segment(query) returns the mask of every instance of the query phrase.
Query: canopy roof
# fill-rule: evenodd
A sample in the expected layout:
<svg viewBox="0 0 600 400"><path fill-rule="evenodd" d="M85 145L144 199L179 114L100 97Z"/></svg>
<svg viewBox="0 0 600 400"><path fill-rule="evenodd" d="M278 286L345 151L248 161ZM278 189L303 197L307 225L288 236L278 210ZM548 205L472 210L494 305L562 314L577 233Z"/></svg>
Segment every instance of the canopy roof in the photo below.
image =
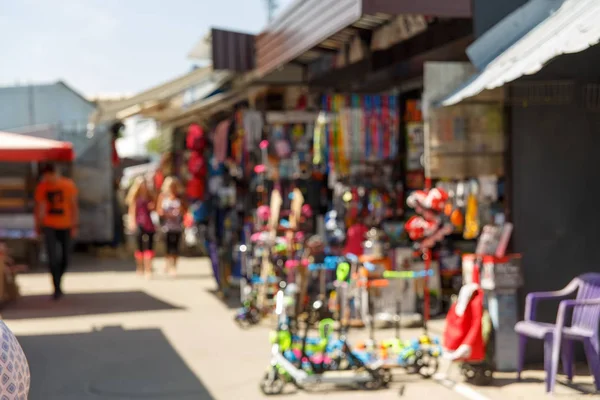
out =
<svg viewBox="0 0 600 400"><path fill-rule="evenodd" d="M19 162L44 161L62 161L69 162L73 160L74 156L73 148L71 143L64 142L18 134L5 132L0 132L0 161Z"/></svg>
<svg viewBox="0 0 600 400"><path fill-rule="evenodd" d="M596 0L556 0L552 1L537 1L550 9L547 13L547 18L525 34L506 50L489 63L483 70L463 84L459 89L441 101L442 105L447 106L455 104L465 99L476 95L485 90L490 90L511 82L523 76L535 74L551 60L559 55L580 52L598 43L600 39L600 26L597 22L600 17L600 3ZM513 28L510 23L517 21L521 14L530 11L526 6L516 11L497 26L499 33L506 32Z"/></svg>

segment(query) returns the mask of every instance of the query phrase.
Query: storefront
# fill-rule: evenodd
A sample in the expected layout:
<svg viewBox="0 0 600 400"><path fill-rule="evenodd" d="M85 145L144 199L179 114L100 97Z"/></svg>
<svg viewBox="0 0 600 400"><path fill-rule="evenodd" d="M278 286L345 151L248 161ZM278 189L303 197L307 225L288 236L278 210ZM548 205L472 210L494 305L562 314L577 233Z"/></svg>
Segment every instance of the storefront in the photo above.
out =
<svg viewBox="0 0 600 400"><path fill-rule="evenodd" d="M583 189L596 181L599 169L598 160L593 151L598 145L596 130L598 123L598 75L594 67L600 60L600 49L589 44L597 43L599 36L596 30L588 28L600 11L594 2L566 1L548 12L552 5L533 2L510 15L474 44L470 52L478 72L457 89L438 97L438 105L446 107L444 113L450 112L455 107L467 107L481 97L488 98L494 93L499 93L505 112L505 133L506 216L514 225L513 250L523 254L524 295L529 292L561 289L579 274L599 270L594 264L597 230L590 223L598 213L593 197ZM541 320L555 320L556 309L550 307L539 310ZM503 36L503 32L521 32L518 38L508 34L508 46L489 41ZM529 349L532 361L541 359L541 349L532 345Z"/></svg>
<svg viewBox="0 0 600 400"><path fill-rule="evenodd" d="M37 267L40 248L35 224L34 209L34 193L38 178L38 163L43 162L56 162L67 171L74 157L72 144L56 141L9 133L0 132L0 245L0 304L8 300L14 299L18 293L12 270L6 261L10 258L26 264L31 268Z"/></svg>

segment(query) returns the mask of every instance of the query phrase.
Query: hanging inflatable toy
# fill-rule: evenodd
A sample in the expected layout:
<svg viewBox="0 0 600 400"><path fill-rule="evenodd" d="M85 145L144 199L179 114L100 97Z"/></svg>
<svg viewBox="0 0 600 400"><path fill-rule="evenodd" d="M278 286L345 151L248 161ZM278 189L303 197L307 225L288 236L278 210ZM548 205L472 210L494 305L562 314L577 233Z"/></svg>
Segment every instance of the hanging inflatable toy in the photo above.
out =
<svg viewBox="0 0 600 400"><path fill-rule="evenodd" d="M265 205L258 207L257 212L257 217L260 223L265 224L269 221L271 213L270 211L270 207Z"/></svg>
<svg viewBox="0 0 600 400"><path fill-rule="evenodd" d="M413 216L409 218L405 225L405 230L412 241L419 242L428 237L432 236L439 228L439 224L433 221L427 220L421 216Z"/></svg>
<svg viewBox="0 0 600 400"><path fill-rule="evenodd" d="M304 216L306 218L312 218L313 214L311 206L308 204L304 204L302 207L301 212L303 217Z"/></svg>

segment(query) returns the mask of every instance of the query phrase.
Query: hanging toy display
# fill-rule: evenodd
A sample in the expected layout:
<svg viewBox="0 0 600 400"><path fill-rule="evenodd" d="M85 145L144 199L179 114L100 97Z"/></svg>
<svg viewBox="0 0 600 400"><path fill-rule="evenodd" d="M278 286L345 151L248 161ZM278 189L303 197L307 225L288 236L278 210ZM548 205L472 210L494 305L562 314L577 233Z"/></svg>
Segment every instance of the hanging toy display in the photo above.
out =
<svg viewBox="0 0 600 400"><path fill-rule="evenodd" d="M346 176L351 172L352 166L356 166L367 160L375 160L380 161L392 159L397 156L399 122L396 96L390 95L354 95L350 96L340 95L325 95L321 100L322 113L316 123L313 147L314 156L313 163L320 164L322 156L326 159L328 169L332 170L339 176Z"/></svg>
<svg viewBox="0 0 600 400"><path fill-rule="evenodd" d="M467 201L466 208L465 223L464 238L467 240L472 240L477 238L479 234L480 229L479 218L479 207L477 195L478 195L478 185L476 181L471 182L471 189L468 196Z"/></svg>
<svg viewBox="0 0 600 400"><path fill-rule="evenodd" d="M438 188L434 188L428 191L415 191L407 198L407 205L415 210L418 215L412 217L405 223L405 228L410 238L414 241L418 248L423 250L432 248L445 237L452 233L456 229L444 212L449 199L449 195L445 190Z"/></svg>

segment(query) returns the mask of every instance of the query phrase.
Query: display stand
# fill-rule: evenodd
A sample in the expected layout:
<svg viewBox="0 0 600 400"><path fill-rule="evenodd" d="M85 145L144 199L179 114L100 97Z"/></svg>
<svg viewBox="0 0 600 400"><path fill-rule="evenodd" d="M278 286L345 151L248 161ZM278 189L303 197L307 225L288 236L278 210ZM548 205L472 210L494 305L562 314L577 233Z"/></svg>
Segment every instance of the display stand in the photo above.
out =
<svg viewBox="0 0 600 400"><path fill-rule="evenodd" d="M508 238L501 233L508 230L490 226L484 228L484 232L499 232L495 239L484 234L480 239L480 248L493 253L500 249L499 254L487 255L482 253L478 254L464 254L463 259L463 278L466 283L472 282L473 271L476 267L480 269L480 286L484 290L486 305L494 328L495 346L494 350L496 370L503 372L512 372L517 370L518 356L517 351L506 351L506 349L516 349L518 345L518 336L513 329L518 320L518 300L517 291L523 284L521 265L521 254L502 255L503 249ZM489 245L496 242L495 246ZM509 232L513 229L508 227Z"/></svg>

